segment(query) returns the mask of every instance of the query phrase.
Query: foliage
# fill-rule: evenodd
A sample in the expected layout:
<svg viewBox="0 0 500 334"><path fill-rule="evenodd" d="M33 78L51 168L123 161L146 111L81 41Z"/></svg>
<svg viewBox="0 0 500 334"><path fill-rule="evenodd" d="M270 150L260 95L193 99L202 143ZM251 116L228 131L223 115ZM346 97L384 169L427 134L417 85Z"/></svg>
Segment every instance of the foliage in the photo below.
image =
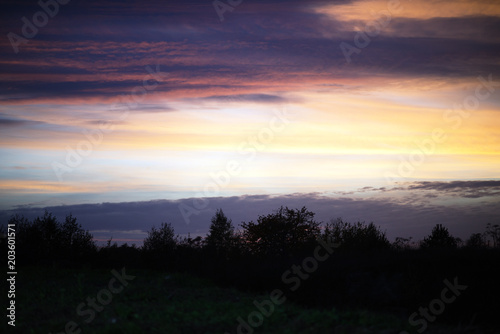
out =
<svg viewBox="0 0 500 334"><path fill-rule="evenodd" d="M477 249L486 247L486 243L485 243L483 235L480 233L473 233L469 238L466 242L466 247L471 248Z"/></svg>
<svg viewBox="0 0 500 334"><path fill-rule="evenodd" d="M67 324L67 305L79 305L86 296L94 295L110 278L109 269L125 267L138 278L123 293L113 295L113 304L104 308L90 325L80 321L84 331L101 333L156 332L164 328L172 332L212 333L225 331L238 325L235 319L246 316L255 310L254 302L269 298L269 292L278 289L284 292L288 302L274 309L272 317L267 318L259 330L267 333L318 332L356 333L358 328L345 325L367 326L371 318L363 315L353 317L334 312L332 307L382 309L397 308L412 309L423 300L432 300L443 285L443 279L457 277L460 283L473 287L476 293L468 292L437 321L453 322L472 317L469 305L475 305L474 311L480 324L494 318L495 310L490 307L498 298L498 289L493 289L500 276L490 267L499 259L500 249L473 250L469 248L485 244L481 234L473 234L467 241L467 248L459 251L443 252L414 249L403 252L390 251L378 252L373 249L408 249L411 238L398 238L391 246L382 231L372 223L348 223L338 219L327 223L320 239L329 241L317 243L320 230L313 213L304 208L292 210L282 207L271 214L259 217L256 223L243 223L244 231L236 231L221 209L214 215L210 232L215 244L231 235L233 241L248 246L249 253L225 257L213 256L202 237L176 237L172 225L165 223L149 232L142 249L109 241L107 247L101 247L87 268L107 268L95 279L89 274L68 275L67 269L37 267L37 272L29 273L29 267L24 267L20 283L28 293L19 295L21 305L26 305L32 317L19 318L18 326L27 332L34 323L49 331ZM83 231L70 214L61 225L53 215L47 213L31 222L21 216L13 216L10 222L17 222L19 252L29 251L29 257L72 255L82 240L88 240L89 234ZM439 224L425 240L427 247L440 247L458 242ZM211 283L267 294L246 296L232 289L225 292ZM362 332L373 332L377 328L386 333L389 328L385 322L373 323ZM340 242L345 251L328 254L330 241ZM405 312L401 325L390 327L412 330ZM55 247L51 251L41 240L49 240ZM48 301L53 304L41 310L39 305ZM194 274L210 281L189 278ZM40 276L39 272L51 275L50 279ZM143 271L159 267L164 270ZM318 269L312 262L315 257Z"/></svg>
<svg viewBox="0 0 500 334"><path fill-rule="evenodd" d="M141 250L137 248L135 244L129 245L125 243L119 246L116 241L112 244L112 238L107 240L106 246L99 248L94 264L102 267L115 266L135 265L139 263L142 263L141 258Z"/></svg>
<svg viewBox="0 0 500 334"><path fill-rule="evenodd" d="M90 251L95 251L95 246L92 234L88 231L82 229L81 224L77 224L77 218L72 216L72 214L66 216L64 223L60 227L60 232L62 247L65 251L70 253L73 257L77 257L85 255Z"/></svg>
<svg viewBox="0 0 500 334"><path fill-rule="evenodd" d="M493 242L493 247L500 247L500 225L497 224L493 225L490 223L487 224L485 235L491 238Z"/></svg>
<svg viewBox="0 0 500 334"><path fill-rule="evenodd" d="M92 234L88 231L82 229L81 225L77 223L77 219L71 215L66 216L64 223L61 224L53 214L45 211L44 216L35 218L32 223L25 217L20 215L16 215L10 218L9 224L16 224L16 239L19 246L21 257L28 257L32 260L47 259L56 260L60 259L71 260L81 259L94 253L96 249Z"/></svg>
<svg viewBox="0 0 500 334"><path fill-rule="evenodd" d="M210 227L206 239L206 245L209 249L214 250L218 253L227 253L233 248L235 244L235 240L234 227L232 223L232 220L227 218L222 210L223 209L218 209L215 214L212 218Z"/></svg>
<svg viewBox="0 0 500 334"><path fill-rule="evenodd" d="M259 216L256 224L252 221L246 223L242 222L244 241L251 253L262 255L288 255L295 251L303 249L315 243L320 233L319 224L314 219L314 213L310 211L305 207L301 209L292 209L280 207L276 212L265 216Z"/></svg>
<svg viewBox="0 0 500 334"><path fill-rule="evenodd" d="M446 227L444 227L440 224L437 224L433 229L430 235L423 240L420 245L421 248L449 248L453 249L457 248L458 244L457 239L452 236L451 235Z"/></svg>
<svg viewBox="0 0 500 334"><path fill-rule="evenodd" d="M377 228L373 223L368 224L368 225L363 222L351 223L343 221L340 217L325 225L324 237L327 239L332 239L339 243L340 243L340 249L360 250L379 249L387 249L391 246L386 236L384 231L383 233L378 226Z"/></svg>
<svg viewBox="0 0 500 334"><path fill-rule="evenodd" d="M407 250L411 248L411 243L412 237L406 238L400 237L396 237L394 242L392 243L392 247L397 250Z"/></svg>
<svg viewBox="0 0 500 334"><path fill-rule="evenodd" d="M151 230L148 232L148 236L144 239L143 249L147 252L157 252L162 254L171 252L175 248L176 244L174 233L174 229L170 223L162 223L159 229L153 226Z"/></svg>
<svg viewBox="0 0 500 334"><path fill-rule="evenodd" d="M197 249L201 249L203 247L204 241L203 243L203 239L201 236L195 237L197 238L192 238L188 232L188 236L183 238L177 238L177 247L181 246L187 248Z"/></svg>

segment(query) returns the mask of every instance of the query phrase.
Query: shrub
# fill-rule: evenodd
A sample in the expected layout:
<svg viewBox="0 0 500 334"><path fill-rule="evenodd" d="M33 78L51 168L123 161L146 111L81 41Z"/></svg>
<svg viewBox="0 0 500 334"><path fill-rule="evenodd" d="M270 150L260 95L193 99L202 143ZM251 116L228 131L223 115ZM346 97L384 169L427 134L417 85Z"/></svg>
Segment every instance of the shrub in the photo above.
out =
<svg viewBox="0 0 500 334"><path fill-rule="evenodd" d="M340 217L325 225L324 238L327 239L332 239L339 243L340 243L340 249L359 250L382 249L386 249L390 248L390 243L386 237L385 232L382 232L379 227L375 226L373 223L367 224L363 222L351 223L343 221Z"/></svg>
<svg viewBox="0 0 500 334"><path fill-rule="evenodd" d="M433 248L445 248L456 249L458 245L457 239L452 236L451 235L446 227L444 227L440 224L437 224L433 229L430 235L421 242L420 247L424 249Z"/></svg>
<svg viewBox="0 0 500 334"><path fill-rule="evenodd" d="M277 212L259 217L256 223L252 221L246 223L242 223L244 241L251 253L262 255L289 255L294 252L299 251L316 243L316 238L320 235L319 224L314 219L315 214L304 207L301 209L292 209L280 207Z"/></svg>
<svg viewBox="0 0 500 334"><path fill-rule="evenodd" d="M45 211L44 216L35 218L32 223L28 219L21 215L12 216L9 220L9 224L15 224L17 232L16 237L21 258L25 260L30 260L34 262L41 259L54 261L61 260L81 260L94 253L96 249L92 234L84 229L77 223L77 219L70 214L65 218L65 222L61 224L53 214Z"/></svg>
<svg viewBox="0 0 500 334"><path fill-rule="evenodd" d="M176 241L174 235L174 229L170 223L162 223L159 229L153 226L151 230L148 232L148 236L144 240L143 249L147 252L155 252L161 254L169 253L174 250L176 245Z"/></svg>

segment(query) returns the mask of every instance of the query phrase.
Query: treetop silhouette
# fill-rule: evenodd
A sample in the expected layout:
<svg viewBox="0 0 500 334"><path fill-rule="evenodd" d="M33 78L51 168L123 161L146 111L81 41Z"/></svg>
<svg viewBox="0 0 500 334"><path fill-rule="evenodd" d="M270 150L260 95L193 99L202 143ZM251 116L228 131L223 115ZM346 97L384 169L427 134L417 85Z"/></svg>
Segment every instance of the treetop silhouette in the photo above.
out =
<svg viewBox="0 0 500 334"><path fill-rule="evenodd" d="M231 220L226 217L222 209L217 209L215 215L212 217L210 226L209 231L205 240L208 248L218 253L228 252L234 246L235 242L235 238L234 227Z"/></svg>
<svg viewBox="0 0 500 334"><path fill-rule="evenodd" d="M298 209L291 209L282 206L274 213L259 216L256 222L251 221L247 223L242 223L244 243L252 253L262 255L288 255L294 251L303 249L315 243L317 238L320 234L319 223L314 220L315 213L310 211L305 207Z"/></svg>

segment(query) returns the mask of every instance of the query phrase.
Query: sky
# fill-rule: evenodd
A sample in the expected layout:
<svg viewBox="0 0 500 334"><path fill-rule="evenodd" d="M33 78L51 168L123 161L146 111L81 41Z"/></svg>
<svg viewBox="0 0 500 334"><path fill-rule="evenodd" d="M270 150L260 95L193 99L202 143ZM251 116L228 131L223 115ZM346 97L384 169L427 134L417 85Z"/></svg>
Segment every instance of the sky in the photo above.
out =
<svg viewBox="0 0 500 334"><path fill-rule="evenodd" d="M0 222L17 212L33 217L47 208L62 218L71 212L99 241L110 237L139 244L152 226L171 221L179 234L205 235L215 210L221 206L235 224L255 219L283 205L311 208L322 222L338 217L359 221L372 221L387 231L389 237L426 236L437 222L446 225L454 235L465 238L474 232L483 232L487 222L500 223L500 2L493 0L416 1L402 0L317 1L239 0L216 1L2 0L0 12Z"/></svg>

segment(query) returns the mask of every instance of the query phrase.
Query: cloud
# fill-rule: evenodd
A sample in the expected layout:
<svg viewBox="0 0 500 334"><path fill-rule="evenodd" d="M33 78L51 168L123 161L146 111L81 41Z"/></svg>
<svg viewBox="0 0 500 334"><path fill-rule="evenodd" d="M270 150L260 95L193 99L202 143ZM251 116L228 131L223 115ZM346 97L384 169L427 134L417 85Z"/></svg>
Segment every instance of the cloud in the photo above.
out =
<svg viewBox="0 0 500 334"><path fill-rule="evenodd" d="M494 197L500 195L500 181L496 180L468 180L464 181L458 180L445 182L441 181L426 181L404 182L398 182L396 186L391 188L383 187L378 188L372 187L365 187L357 190L357 192L389 192L408 192L416 194L423 194L423 197L430 198L434 198L442 196L448 196L468 198ZM431 191L434 193L424 193L421 191Z"/></svg>
<svg viewBox="0 0 500 334"><path fill-rule="evenodd" d="M199 199L191 198L176 200L159 200L151 201L54 206L45 208L63 220L65 215L72 213L85 229L91 230L96 238L104 240L111 237L133 239L138 244L142 242L144 235L153 225L158 226L163 222L169 222L173 224L176 233L183 235L189 233L193 236L206 235L212 217L216 209L221 208L237 227L243 221L257 220L258 216L270 213L282 206L293 208L300 208L304 206L316 213L316 220L326 222L333 218L341 217L348 221L372 221L386 231L389 238L413 236L417 240L429 234L435 224L441 223L448 227L453 235L464 238L475 232L483 232L486 223L500 219L500 202L479 203L467 205L442 205L422 202L417 198L413 201L402 201L395 198L374 196L366 198L346 197L331 197L318 193L297 193L286 195L250 195ZM0 222L6 222L9 216L15 213L21 213L31 218L43 214L43 208L24 208L18 210L4 211L0 212ZM180 205L194 209L195 201L197 203L208 202L208 207L190 216L189 223L184 220L180 209ZM472 187L479 188L477 184Z"/></svg>
<svg viewBox="0 0 500 334"><path fill-rule="evenodd" d="M0 128L5 128L3 129L18 127L22 127L38 125L45 125L46 123L38 121L27 120L14 118L0 118ZM0 117L2 116L1 114Z"/></svg>
<svg viewBox="0 0 500 334"><path fill-rule="evenodd" d="M138 104L138 106L133 109L135 111L147 113L165 113L177 111L177 110L171 107L165 105L159 104Z"/></svg>
<svg viewBox="0 0 500 334"><path fill-rule="evenodd" d="M232 96L243 101L277 103L283 97L263 94L270 86L275 91L291 87L294 83L322 85L338 85L341 80L370 76L467 77L499 72L500 49L496 32L500 26L500 18L496 16L468 16L441 18L415 18L395 17L379 36L373 37L369 46L353 56L354 61L347 67L339 45L344 42L353 44L356 31L345 22L313 10L330 2L324 1L270 1L244 2L228 15L228 19L221 25L210 1L192 1L180 4L161 1L136 2L93 1L64 5L56 17L24 46L26 51L14 55L6 39L1 43L5 50L0 57L6 76L0 79L1 103L26 103L31 101L88 99L98 97L102 102L129 93L147 76L146 65L160 64L169 77L155 89L155 93L178 98L208 96L207 99L223 99ZM39 7L32 5L22 8L17 4L10 4L6 9L14 14L6 16L5 34L20 30L22 25L18 17L26 16ZM349 1L335 3L334 8ZM96 20L103 16L107 20Z"/></svg>
<svg viewBox="0 0 500 334"><path fill-rule="evenodd" d="M386 31L384 31L384 35L388 35L411 38L431 38L456 39L474 41L478 41L495 44L499 42L500 37L493 32L500 30L500 17L483 15L485 16L471 16L448 18L433 18L425 20L415 19L395 18Z"/></svg>
<svg viewBox="0 0 500 334"><path fill-rule="evenodd" d="M16 119L0 119L0 127L10 127L21 126L26 124L30 122L28 121Z"/></svg>
<svg viewBox="0 0 500 334"><path fill-rule="evenodd" d="M407 190L432 190L460 197L473 198L477 198L489 196L496 196L500 195L500 181L492 180L487 180L485 181L461 181L439 182L428 182L430 181L415 182L407 186Z"/></svg>
<svg viewBox="0 0 500 334"><path fill-rule="evenodd" d="M500 188L500 181L494 180L487 180L485 181L460 181L438 182L433 182L427 181L415 182L408 187L410 189L425 189L444 190L469 189L479 189Z"/></svg>
<svg viewBox="0 0 500 334"><path fill-rule="evenodd" d="M460 6L451 17L436 17L433 2L404 5L423 8L420 12L407 9L406 16L397 16L347 65L339 44L343 42L354 44L355 26L371 19L365 1L245 0L220 22L210 0L173 1L169 0L131 1L105 0L72 1L59 8L59 13L15 54L6 36L10 32L21 34L23 16L31 18L40 8L35 0L7 0L1 11L0 44L0 102L11 115L0 116L4 145L22 145L39 150L39 156L50 156L47 142L57 143L61 152L66 144L74 146L83 138L81 124L100 125L119 116L110 111L109 105L119 102L122 95L129 96L151 75L145 67L159 65L165 77L132 112L137 113L158 113L184 110L182 102L232 102L270 104L302 101L289 96L308 96L314 90L322 89L329 97L328 104L311 96L311 104L323 108L337 118L320 119L311 114L317 124L305 122L304 128L313 129L305 136L284 137L290 148L306 151L353 141L365 136L362 149L375 144L385 145L383 136L369 137L373 132L362 130L364 125L385 133L393 119L400 119L396 139L412 133L419 120L406 121L415 115L397 110L397 116L389 118L375 109L361 118L354 105L345 134L331 142L320 129L342 127L342 110L336 110L336 105L351 108L340 93L358 95L363 103L368 96L379 98L383 90L400 87L415 91L437 81L443 82L442 97L450 104L461 102L454 97L465 92L458 84L476 82L478 76L492 73L495 83L500 69L499 16L470 1L444 1L439 4L440 14ZM245 196L210 199L211 209L194 216L191 225L185 225L178 209L179 202L190 204L193 200L99 204L50 208L63 215L67 210L78 212L85 225L97 231L109 222L114 233L147 229L154 223L171 220L176 222L179 233L205 233L211 215L218 206L228 209L235 220L256 219L257 212L264 214L283 204L293 206L310 205L322 220L341 215L352 219L373 220L402 231L423 233L422 223L451 222L453 217L465 232L466 208L439 206L433 202L443 196L473 200L480 218L495 217L490 197L498 196L498 185L489 181L459 181L453 182L412 182L393 188L366 187L358 191L335 192L331 199L318 194L302 194L283 196ZM196 120L191 121L188 132L183 126L176 127L182 134L162 137L151 131L154 142L181 148L195 140L203 143L202 150L214 143L194 126ZM124 138L132 138L144 147L152 142L138 140L144 133L132 132L134 117L122 128L106 138L106 149L112 150L115 142L121 142L120 150L130 143ZM10 187L21 186L31 190L34 180L38 192L54 188L52 184L40 181L47 175L38 174L23 183L14 178L5 184ZM327 7L339 15L342 4L347 11L338 17L322 13L319 9ZM357 193L381 195L386 197L356 198ZM403 103L413 103L403 96L389 96ZM497 111L493 95L486 107ZM141 121L164 117L142 114ZM83 172L99 166L89 160ZM89 187L83 183L72 187L88 192ZM105 174L101 170L89 177L100 179ZM496 144L494 135L490 135L491 148ZM225 126L224 130L239 131L236 127ZM46 166L50 164L39 158L37 162ZM24 158L10 163L21 165ZM124 175L131 172L122 164ZM38 209L25 209L34 215ZM387 7L386 0L376 2ZM461 136L466 134L467 127L461 130ZM26 132L19 131L20 127L29 128ZM110 188L98 186L95 191Z"/></svg>
<svg viewBox="0 0 500 334"><path fill-rule="evenodd" d="M241 103L239 102L262 103L281 103L288 102L289 99L276 95L266 94L242 94L238 95L234 95L214 96L210 96L205 98L201 98L201 100L210 101L223 102L225 103L230 102L234 102Z"/></svg>

